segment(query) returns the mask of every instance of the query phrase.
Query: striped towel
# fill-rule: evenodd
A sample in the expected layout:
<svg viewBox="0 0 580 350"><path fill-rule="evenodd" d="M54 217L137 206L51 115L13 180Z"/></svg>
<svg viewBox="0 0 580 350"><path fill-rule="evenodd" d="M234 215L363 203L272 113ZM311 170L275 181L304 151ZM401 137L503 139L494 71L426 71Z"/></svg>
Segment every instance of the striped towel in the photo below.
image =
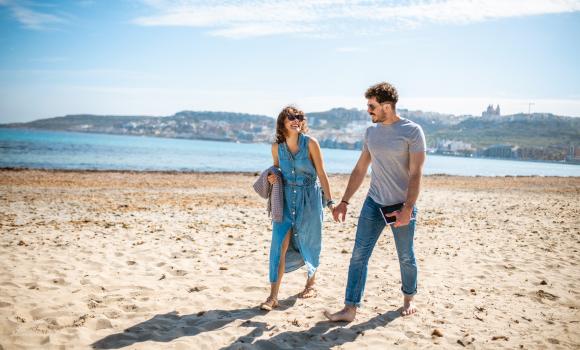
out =
<svg viewBox="0 0 580 350"><path fill-rule="evenodd" d="M263 198L268 199L267 206L268 215L271 216L273 221L280 222L283 220L283 208L284 204L283 199L283 192L282 173L277 167L273 166L263 171L253 186L254 190ZM267 181L267 176L271 173L277 176L277 181L273 186Z"/></svg>

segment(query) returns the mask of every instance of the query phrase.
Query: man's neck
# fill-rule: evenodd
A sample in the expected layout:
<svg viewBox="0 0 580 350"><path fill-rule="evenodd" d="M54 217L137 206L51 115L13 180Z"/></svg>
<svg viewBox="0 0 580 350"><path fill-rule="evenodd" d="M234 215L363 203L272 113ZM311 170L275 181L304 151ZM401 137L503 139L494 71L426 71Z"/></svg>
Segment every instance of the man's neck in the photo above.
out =
<svg viewBox="0 0 580 350"><path fill-rule="evenodd" d="M386 125L390 125L395 123L401 120L401 117L395 114L391 114L393 115L387 115L387 116L383 122L380 124Z"/></svg>

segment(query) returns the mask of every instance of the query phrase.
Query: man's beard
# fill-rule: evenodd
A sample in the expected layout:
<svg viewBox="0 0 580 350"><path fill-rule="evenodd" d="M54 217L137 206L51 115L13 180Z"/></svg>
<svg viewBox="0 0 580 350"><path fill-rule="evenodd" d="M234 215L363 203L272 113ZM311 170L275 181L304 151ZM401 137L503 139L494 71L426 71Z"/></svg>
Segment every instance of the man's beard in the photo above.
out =
<svg viewBox="0 0 580 350"><path fill-rule="evenodd" d="M371 119L372 123L381 123L385 120L384 119L382 120L381 121L379 117L375 115L371 115Z"/></svg>

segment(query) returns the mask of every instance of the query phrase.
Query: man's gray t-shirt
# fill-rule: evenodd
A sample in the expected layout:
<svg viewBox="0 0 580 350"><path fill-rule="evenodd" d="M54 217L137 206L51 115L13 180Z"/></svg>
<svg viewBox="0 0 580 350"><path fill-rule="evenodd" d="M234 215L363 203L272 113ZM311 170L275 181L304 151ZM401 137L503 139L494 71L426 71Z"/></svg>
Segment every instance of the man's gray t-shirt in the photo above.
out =
<svg viewBox="0 0 580 350"><path fill-rule="evenodd" d="M426 148L425 136L421 127L417 124L409 120L402 118L391 125L377 124L367 128L364 139L363 150L369 150L371 157L371 182L368 194L376 203L385 206L400 203L406 200L409 181L409 153L425 152Z"/></svg>

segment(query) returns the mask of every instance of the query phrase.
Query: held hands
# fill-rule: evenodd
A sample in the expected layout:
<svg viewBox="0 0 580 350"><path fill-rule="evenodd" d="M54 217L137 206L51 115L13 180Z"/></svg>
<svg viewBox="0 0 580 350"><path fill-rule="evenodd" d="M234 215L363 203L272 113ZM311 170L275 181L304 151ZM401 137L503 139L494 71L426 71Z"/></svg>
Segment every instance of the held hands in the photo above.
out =
<svg viewBox="0 0 580 350"><path fill-rule="evenodd" d="M267 178L268 182L272 185L277 182L277 176L271 173L267 176Z"/></svg>
<svg viewBox="0 0 580 350"><path fill-rule="evenodd" d="M333 217L336 222L344 222L345 220L346 215L347 211L347 205L345 202L341 202L335 207L332 210Z"/></svg>
<svg viewBox="0 0 580 350"><path fill-rule="evenodd" d="M334 211L335 207L335 203L332 199L328 199L328 201L325 197L322 201L326 203L325 207L329 209L331 213Z"/></svg>

